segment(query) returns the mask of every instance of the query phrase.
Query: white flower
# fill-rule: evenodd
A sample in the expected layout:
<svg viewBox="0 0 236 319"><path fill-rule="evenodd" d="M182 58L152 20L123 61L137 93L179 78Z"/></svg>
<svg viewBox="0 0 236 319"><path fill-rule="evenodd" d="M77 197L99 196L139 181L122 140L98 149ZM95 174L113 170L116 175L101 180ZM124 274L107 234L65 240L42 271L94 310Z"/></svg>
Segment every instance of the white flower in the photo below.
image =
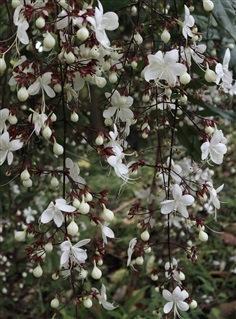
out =
<svg viewBox="0 0 236 319"><path fill-rule="evenodd" d="M0 134L0 165L2 165L7 158L8 165L12 165L11 164L13 160L13 153L11 152L18 150L23 147L23 142L22 142L18 139L10 140L10 137L8 132L4 132L1 136Z"/></svg>
<svg viewBox="0 0 236 319"><path fill-rule="evenodd" d="M171 170L170 173L171 176L177 184L180 184L181 180L182 180L180 175L182 171L182 169L179 165L174 163L173 159L171 159L171 164L170 161L170 157L168 157L167 160L167 167L170 167Z"/></svg>
<svg viewBox="0 0 236 319"><path fill-rule="evenodd" d="M19 40L22 44L29 44L29 38L26 31L29 27L29 24L27 20L21 11L24 9L24 5L22 4L21 4L15 9L13 19L14 24L17 26L17 36Z"/></svg>
<svg viewBox="0 0 236 319"><path fill-rule="evenodd" d="M201 146L202 156L201 154L201 159L204 160L210 155L210 159L216 164L222 164L223 160L223 155L227 152L227 148L225 144L227 141L225 137L223 135L222 130L217 130L213 135L211 138L210 142L208 141L204 142Z"/></svg>
<svg viewBox="0 0 236 319"><path fill-rule="evenodd" d="M69 176L77 183L81 184L85 184L85 180L80 176L79 177L80 171L80 169L77 163L73 162L70 158L66 158L66 164L65 162L66 169L69 169ZM65 183L67 183L69 182L69 178L67 176L65 179Z"/></svg>
<svg viewBox="0 0 236 319"><path fill-rule="evenodd" d="M111 238L115 238L115 235L111 228L108 227L109 223L105 221L103 225L101 223L101 228L103 241L106 245L107 243L107 237Z"/></svg>
<svg viewBox="0 0 236 319"><path fill-rule="evenodd" d="M211 182L207 182L207 184L206 182L207 188L210 194L209 205L212 203L215 208L215 221L217 218L217 209L220 209L220 202L218 198L217 197L219 192L223 189L224 185L225 184L223 184L216 189L214 189L213 184Z"/></svg>
<svg viewBox="0 0 236 319"><path fill-rule="evenodd" d="M122 162L123 157L124 159L124 155L122 151L122 148L116 145L112 149L112 151L116 154L111 156L106 161L113 167L116 174L119 177L126 181L129 179L128 175L129 171L128 167L123 163Z"/></svg>
<svg viewBox="0 0 236 319"><path fill-rule="evenodd" d="M3 130L4 130L6 126L5 123L9 115L9 109L5 108L1 110L0 111L0 134L1 134Z"/></svg>
<svg viewBox="0 0 236 319"><path fill-rule="evenodd" d="M132 255L135 249L134 248L137 242L137 238L134 238L130 240L128 250L127 252L128 256L127 262L127 266L129 266L131 262Z"/></svg>
<svg viewBox="0 0 236 319"><path fill-rule="evenodd" d="M88 17L86 21L90 22L94 29L96 38L104 47L108 47L110 44L110 42L106 34L105 30L107 30L111 31L117 29L119 25L118 18L118 16L113 12L108 12L104 14L102 5L100 1L98 1L98 9L96 6L95 11L95 16L93 17Z"/></svg>
<svg viewBox="0 0 236 319"><path fill-rule="evenodd" d="M32 113L31 115L30 113L28 120L34 124L34 130L36 135L38 136L40 132L44 126L45 121L49 118L48 117L45 113L41 113L41 114L31 109L29 109Z"/></svg>
<svg viewBox="0 0 236 319"><path fill-rule="evenodd" d="M113 307L115 306L111 303L107 301L106 288L106 287L103 283L102 285L101 290L99 293L98 289L94 288L92 288L92 291L94 291L97 293L96 297L98 298L100 305L101 303L103 307L107 310L113 310L118 307Z"/></svg>
<svg viewBox="0 0 236 319"><path fill-rule="evenodd" d="M172 212L173 211L177 211L181 213L183 217L188 218L189 214L187 210L186 206L192 205L194 201L194 197L191 195L182 195L182 191L181 187L177 184L175 184L172 190L173 200L166 200L160 203L162 205L161 209L161 213L164 214L168 214Z"/></svg>
<svg viewBox="0 0 236 319"><path fill-rule="evenodd" d="M63 266L64 266L70 262L72 264L73 262L81 264L84 263L87 258L87 254L85 250L81 248L79 248L89 243L90 241L90 239L85 239L80 241L76 244L74 246L72 245L70 240L69 239L66 241L62 242L60 246L62 253L60 260L60 265Z"/></svg>
<svg viewBox="0 0 236 319"><path fill-rule="evenodd" d="M216 78L215 83L218 84L222 81L221 86L226 90L231 88L231 84L233 80L232 72L228 70L230 58L230 52L229 47L225 52L224 58L223 60L223 64L219 63L218 62L215 68Z"/></svg>
<svg viewBox="0 0 236 319"><path fill-rule="evenodd" d="M47 72L40 76L39 76L35 82L28 88L28 91L29 95L35 95L39 93L40 89L44 90L48 96L52 98L56 95L52 88L48 85L51 84L51 80L52 72Z"/></svg>
<svg viewBox="0 0 236 319"><path fill-rule="evenodd" d="M195 21L193 16L191 15L190 14L189 8L185 5L184 4L185 12L185 18L183 23L181 23L182 27L182 33L186 40L187 39L189 35L189 37L193 37L193 33L192 33L191 29L194 25Z"/></svg>
<svg viewBox="0 0 236 319"><path fill-rule="evenodd" d="M176 259L174 258L173 257L171 264L170 262L166 262L165 265L165 274L166 278L170 279L173 278L176 280L178 280L178 274L177 269L178 263Z"/></svg>
<svg viewBox="0 0 236 319"><path fill-rule="evenodd" d="M180 76L186 72L187 72L187 70L186 66L180 63L177 63L179 56L178 50L175 49L164 53L162 51L158 51L155 55L148 55L148 59L149 63L148 66L145 67L144 72L144 77L147 82L151 80L157 81L164 80L167 82L168 86L173 86L176 84L177 80L177 76Z"/></svg>
<svg viewBox="0 0 236 319"><path fill-rule="evenodd" d="M63 216L62 211L65 212L70 213L75 211L76 209L75 207L66 204L66 200L61 198L60 199L56 199L56 200L51 202L48 207L42 214L40 219L43 224L45 224L53 220L57 226L58 227L60 227L62 224L64 220L64 214Z"/></svg>
<svg viewBox="0 0 236 319"><path fill-rule="evenodd" d="M111 94L109 93L105 93L106 98L110 99L112 106L107 109L103 113L104 118L110 118L116 114L116 119L120 119L122 122L126 122L128 120L132 119L134 115L132 111L128 108L133 104L133 98L130 96L121 96L119 92L115 89Z"/></svg>
<svg viewBox="0 0 236 319"><path fill-rule="evenodd" d="M193 59L197 64L201 64L204 61L205 57L203 54L206 50L206 45L204 44L198 44L200 45L195 45L184 47L181 46L180 48L181 52L181 58L185 61L186 61L188 66L190 67L192 64L191 60Z"/></svg>
<svg viewBox="0 0 236 319"><path fill-rule="evenodd" d="M26 220L26 223L29 224L33 221L35 220L34 215L38 214L37 213L37 211L36 210L32 210L31 207L29 207L23 210L23 214Z"/></svg>
<svg viewBox="0 0 236 319"><path fill-rule="evenodd" d="M165 305L163 311L164 309L164 313L167 314L174 308L174 318L176 318L176 315L181 318L181 317L178 311L178 308L183 311L187 311L189 309L189 305L184 300L190 296L186 290L181 290L179 286L177 286L173 291L172 293L169 291L165 289L163 290L162 294L164 298L168 301Z"/></svg>

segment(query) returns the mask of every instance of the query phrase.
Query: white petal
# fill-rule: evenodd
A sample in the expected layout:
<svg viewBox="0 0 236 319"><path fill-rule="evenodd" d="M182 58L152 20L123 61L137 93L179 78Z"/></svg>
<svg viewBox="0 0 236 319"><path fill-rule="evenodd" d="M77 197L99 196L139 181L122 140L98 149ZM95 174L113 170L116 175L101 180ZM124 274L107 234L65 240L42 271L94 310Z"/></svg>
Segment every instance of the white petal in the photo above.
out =
<svg viewBox="0 0 236 319"><path fill-rule="evenodd" d="M62 223L63 225L64 218L63 213L62 215L61 211L56 211L54 215L54 218L53 219L55 223L57 226L57 227L61 227Z"/></svg>
<svg viewBox="0 0 236 319"><path fill-rule="evenodd" d="M64 204L58 204L56 205L58 209L64 212L73 212L77 209L75 207L70 205Z"/></svg>
<svg viewBox="0 0 236 319"><path fill-rule="evenodd" d="M107 237L112 238L116 237L115 236L115 235L111 228L107 227L108 226L103 226L102 229L103 234Z"/></svg>
<svg viewBox="0 0 236 319"><path fill-rule="evenodd" d="M84 239L80 241L73 246L76 247L78 248L83 246L87 244L92 240L90 239Z"/></svg>
<svg viewBox="0 0 236 319"><path fill-rule="evenodd" d="M71 242L68 240L63 242L60 244L60 247L63 252L64 251L70 250L71 246Z"/></svg>
<svg viewBox="0 0 236 319"><path fill-rule="evenodd" d="M163 310L165 314L169 313L172 309L173 307L173 303L174 305L173 301L169 301L171 302L166 303L163 309Z"/></svg>
<svg viewBox="0 0 236 319"><path fill-rule="evenodd" d="M189 305L185 302L181 300L178 300L177 302L177 306L180 310L185 311L187 311L189 309Z"/></svg>
<svg viewBox="0 0 236 319"><path fill-rule="evenodd" d="M175 199L179 199L182 195L182 191L181 187L177 184L174 184L172 191L173 197Z"/></svg>
<svg viewBox="0 0 236 319"><path fill-rule="evenodd" d="M53 219L54 213L54 212L53 208L49 208L47 209L42 213L41 218L42 219L40 219L43 224L45 224L49 222Z"/></svg>
<svg viewBox="0 0 236 319"><path fill-rule="evenodd" d="M67 250L63 252L60 259L60 264L61 266L67 263L69 259L70 250Z"/></svg>
<svg viewBox="0 0 236 319"><path fill-rule="evenodd" d="M191 195L186 195L182 196L182 197L180 201L181 201L181 204L186 205L184 206L192 205L194 201L194 197Z"/></svg>
<svg viewBox="0 0 236 319"><path fill-rule="evenodd" d="M168 214L172 212L175 208L175 201L173 200L167 200L163 202L161 202L162 207L161 208L161 213L164 214Z"/></svg>
<svg viewBox="0 0 236 319"><path fill-rule="evenodd" d="M173 294L169 291L165 289L164 289L162 293L163 297L168 301L172 301L173 300L172 295ZM168 268L169 270L169 267Z"/></svg>

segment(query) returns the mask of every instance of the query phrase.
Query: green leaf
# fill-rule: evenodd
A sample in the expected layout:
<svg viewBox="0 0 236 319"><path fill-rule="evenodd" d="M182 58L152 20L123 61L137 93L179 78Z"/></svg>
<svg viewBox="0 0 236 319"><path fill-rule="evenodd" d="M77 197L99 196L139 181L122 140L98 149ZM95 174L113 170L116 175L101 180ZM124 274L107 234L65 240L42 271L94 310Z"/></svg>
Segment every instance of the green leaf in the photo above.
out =
<svg viewBox="0 0 236 319"><path fill-rule="evenodd" d="M217 22L219 26L220 26L226 31L230 34L230 36L236 40L236 36L235 17L235 11L233 7L230 2L231 1L225 0L211 0L214 4L214 8L212 12L212 14Z"/></svg>
<svg viewBox="0 0 236 319"><path fill-rule="evenodd" d="M201 100L195 98L191 96L189 96L189 101L204 108L204 110L200 112L199 113L203 116L218 115L225 119L232 121L235 121L236 118L234 114L227 111L221 109L212 105L208 104ZM210 110L210 114L209 112Z"/></svg>
<svg viewBox="0 0 236 319"><path fill-rule="evenodd" d="M111 11L116 11L121 9L125 7L130 5L130 0L115 0L117 1L111 0L101 0L100 2L102 3L104 10L104 12Z"/></svg>

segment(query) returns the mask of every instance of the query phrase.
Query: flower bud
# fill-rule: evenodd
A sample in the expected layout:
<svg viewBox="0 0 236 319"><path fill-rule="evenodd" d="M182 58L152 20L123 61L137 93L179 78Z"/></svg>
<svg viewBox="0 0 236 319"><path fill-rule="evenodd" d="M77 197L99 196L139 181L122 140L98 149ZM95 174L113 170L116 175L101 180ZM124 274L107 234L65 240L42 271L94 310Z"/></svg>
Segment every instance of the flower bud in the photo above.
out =
<svg viewBox="0 0 236 319"><path fill-rule="evenodd" d="M40 265L38 265L35 269L34 267L33 274L36 278L42 277L41 276L43 275L43 271Z"/></svg>
<svg viewBox="0 0 236 319"><path fill-rule="evenodd" d="M11 125L15 125L18 121L17 117L14 115L9 115L8 118L8 120Z"/></svg>
<svg viewBox="0 0 236 319"><path fill-rule="evenodd" d="M1 76L4 72L6 68L6 63L4 57L4 55L1 59L0 57L0 74Z"/></svg>
<svg viewBox="0 0 236 319"><path fill-rule="evenodd" d="M18 92L17 95L18 98L20 102L24 102L28 99L29 95L29 94L26 88L25 87L21 87Z"/></svg>
<svg viewBox="0 0 236 319"><path fill-rule="evenodd" d="M43 41L43 45L47 50L51 50L55 45L56 43L56 41L52 35L51 35L47 30L46 35Z"/></svg>
<svg viewBox="0 0 236 319"><path fill-rule="evenodd" d="M143 39L141 35L139 35L141 34L137 32L134 36L134 39L137 44L140 45L143 43Z"/></svg>
<svg viewBox="0 0 236 319"><path fill-rule="evenodd" d="M35 23L37 28L41 29L44 28L45 24L45 19L43 17L39 17L39 19L38 17Z"/></svg>
<svg viewBox="0 0 236 319"><path fill-rule="evenodd" d="M104 121L105 126L112 126L113 122L112 119L108 118L107 117Z"/></svg>
<svg viewBox="0 0 236 319"><path fill-rule="evenodd" d="M27 169L28 168L25 169L21 172L20 177L22 181L28 181L30 179L30 175Z"/></svg>
<svg viewBox="0 0 236 319"><path fill-rule="evenodd" d="M112 220L114 219L114 214L111 210L107 209L105 205L103 203L103 219L109 223L113 221Z"/></svg>
<svg viewBox="0 0 236 319"><path fill-rule="evenodd" d="M51 121L54 122L57 120L57 117L55 113L52 113L50 119L51 117Z"/></svg>
<svg viewBox="0 0 236 319"><path fill-rule="evenodd" d="M150 237L150 235L148 231L146 229L143 233L142 231L141 238L143 241L148 241Z"/></svg>
<svg viewBox="0 0 236 319"><path fill-rule="evenodd" d="M190 306L191 309L196 309L198 305L196 300L192 300L192 301L189 306Z"/></svg>
<svg viewBox="0 0 236 319"><path fill-rule="evenodd" d="M91 308L93 305L93 303L91 299L89 298L84 300L83 299L83 304L85 308Z"/></svg>
<svg viewBox="0 0 236 319"><path fill-rule="evenodd" d="M97 46L96 45L92 47L90 51L90 56L94 59L98 59L100 55L99 51Z"/></svg>
<svg viewBox="0 0 236 319"><path fill-rule="evenodd" d="M158 280L158 275L156 274L151 274L151 280L156 281Z"/></svg>
<svg viewBox="0 0 236 319"><path fill-rule="evenodd" d="M77 224L76 224L74 220L73 219L67 227L67 231L69 235L74 236L77 234L78 234L79 228Z"/></svg>
<svg viewBox="0 0 236 319"><path fill-rule="evenodd" d="M168 43L171 37L171 36L168 30L166 29L165 28L161 35L161 39L164 43Z"/></svg>
<svg viewBox="0 0 236 319"><path fill-rule="evenodd" d="M42 136L47 140L49 140L52 134L52 131L48 125L46 125L42 131Z"/></svg>
<svg viewBox="0 0 236 319"><path fill-rule="evenodd" d="M149 102L150 98L149 94L144 94L142 97L142 101L146 103Z"/></svg>
<svg viewBox="0 0 236 319"><path fill-rule="evenodd" d="M87 40L87 39L89 36L89 32L87 28L83 26L83 27L78 30L76 34L77 38L81 41L83 41Z"/></svg>
<svg viewBox="0 0 236 319"><path fill-rule="evenodd" d="M90 208L89 204L84 201L84 197L83 196L82 201L79 206L79 210L81 214L88 214L90 209Z"/></svg>
<svg viewBox="0 0 236 319"><path fill-rule="evenodd" d="M93 199L93 197L91 193L87 192L86 192L84 196L85 201L88 202L92 201Z"/></svg>
<svg viewBox="0 0 236 319"><path fill-rule="evenodd" d="M151 249L152 251L151 247L148 247L144 249L144 253L147 254L151 253Z"/></svg>
<svg viewBox="0 0 236 319"><path fill-rule="evenodd" d="M205 242L208 240L208 234L205 232L201 230L200 229L199 235L200 236L198 236L200 241Z"/></svg>
<svg viewBox="0 0 236 319"><path fill-rule="evenodd" d="M81 203L80 202L77 198L74 198L72 204L76 209L79 209Z"/></svg>
<svg viewBox="0 0 236 319"><path fill-rule="evenodd" d="M95 82L98 87L101 88L105 87L106 83L107 85L107 80L103 77L99 76L95 76Z"/></svg>
<svg viewBox="0 0 236 319"><path fill-rule="evenodd" d="M185 85L189 83L191 79L191 76L186 72L180 76L180 80L181 84L184 84Z"/></svg>
<svg viewBox="0 0 236 319"><path fill-rule="evenodd" d="M178 274L178 277L180 281L181 281L185 280L185 275L181 270Z"/></svg>
<svg viewBox="0 0 236 319"><path fill-rule="evenodd" d="M211 135L215 132L215 128L211 126L206 126L205 128L205 132L209 135Z"/></svg>
<svg viewBox="0 0 236 319"><path fill-rule="evenodd" d="M21 4L21 1L19 0L12 0L12 8L15 9Z"/></svg>
<svg viewBox="0 0 236 319"><path fill-rule="evenodd" d="M74 56L73 52L70 51L69 53L65 53L65 55L64 55L66 60L68 64L71 64L75 62L75 54Z"/></svg>
<svg viewBox="0 0 236 319"><path fill-rule="evenodd" d="M53 298L55 299L52 299L50 304L52 308L57 308L59 306L59 302L58 298Z"/></svg>
<svg viewBox="0 0 236 319"><path fill-rule="evenodd" d="M207 65L207 69L204 77L205 79L208 83L213 82L216 80L216 73L212 70L210 70L208 64Z"/></svg>
<svg viewBox="0 0 236 319"><path fill-rule="evenodd" d="M180 100L179 100L181 104L186 104L188 100L188 97L184 94L185 95L181 95Z"/></svg>
<svg viewBox="0 0 236 319"><path fill-rule="evenodd" d="M59 184L59 180L54 176L51 181L50 183L52 187L57 188Z"/></svg>
<svg viewBox="0 0 236 319"><path fill-rule="evenodd" d="M208 12L213 10L214 8L214 3L212 1L208 0L203 0L203 6L204 10Z"/></svg>
<svg viewBox="0 0 236 319"><path fill-rule="evenodd" d="M57 273L53 273L51 277L53 280L58 280L59 279L59 275Z"/></svg>
<svg viewBox="0 0 236 319"><path fill-rule="evenodd" d="M60 93L62 90L62 88L60 84L58 83L56 84L55 84L53 88L56 93Z"/></svg>
<svg viewBox="0 0 236 319"><path fill-rule="evenodd" d="M137 265L142 265L144 263L144 259L143 256L140 256L136 258L135 261Z"/></svg>
<svg viewBox="0 0 236 319"><path fill-rule="evenodd" d="M102 271L96 266L96 262L94 260L94 267L91 274L92 278L97 280L101 278L102 276Z"/></svg>
<svg viewBox="0 0 236 319"><path fill-rule="evenodd" d="M46 253L50 253L53 249L53 245L52 242L48 242L44 247L44 249Z"/></svg>
<svg viewBox="0 0 236 319"><path fill-rule="evenodd" d="M57 143L56 140L54 140L53 151L55 155L62 155L64 151L64 150L63 146Z"/></svg>
<svg viewBox="0 0 236 319"><path fill-rule="evenodd" d="M79 118L78 114L76 112L72 112L70 117L71 121L75 123L78 122Z"/></svg>
<svg viewBox="0 0 236 319"><path fill-rule="evenodd" d="M134 59L131 63L131 67L135 70L137 68L138 64Z"/></svg>
<svg viewBox="0 0 236 319"><path fill-rule="evenodd" d="M95 144L99 146L102 145L103 145L104 141L103 136L102 135L98 135L95 141Z"/></svg>
<svg viewBox="0 0 236 319"><path fill-rule="evenodd" d="M15 241L20 242L21 242L25 241L26 237L26 231L15 231L14 233L14 237Z"/></svg>
<svg viewBox="0 0 236 319"><path fill-rule="evenodd" d="M32 187L33 183L31 179L27 179L29 180L23 181L23 183L22 183L24 187L28 188Z"/></svg>
<svg viewBox="0 0 236 319"><path fill-rule="evenodd" d="M85 279L88 275L88 271L84 269L82 269L79 274L79 279Z"/></svg>
<svg viewBox="0 0 236 319"><path fill-rule="evenodd" d="M116 83L118 79L118 78L115 72L112 72L109 76L109 78L108 79L110 83Z"/></svg>

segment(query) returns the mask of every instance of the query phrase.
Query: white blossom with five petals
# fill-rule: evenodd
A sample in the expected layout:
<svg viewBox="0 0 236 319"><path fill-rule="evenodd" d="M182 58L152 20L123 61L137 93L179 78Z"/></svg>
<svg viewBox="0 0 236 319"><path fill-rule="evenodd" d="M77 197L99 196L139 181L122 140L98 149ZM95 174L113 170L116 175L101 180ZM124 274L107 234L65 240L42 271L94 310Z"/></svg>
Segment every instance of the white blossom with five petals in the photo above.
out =
<svg viewBox="0 0 236 319"><path fill-rule="evenodd" d="M222 130L216 130L212 137L210 141L205 142L201 145L201 149L202 153L201 158L203 160L207 159L210 154L210 159L216 164L222 164L224 155L227 151L227 146L225 145L227 141L227 140L223 135Z"/></svg>
<svg viewBox="0 0 236 319"><path fill-rule="evenodd" d="M118 307L116 307L111 303L107 301L106 288L106 287L103 283L102 285L100 293L99 290L96 288L92 288L92 291L94 291L97 293L96 297L98 298L100 305L101 303L103 307L107 310L113 310Z"/></svg>
<svg viewBox="0 0 236 319"><path fill-rule="evenodd" d="M94 17L87 17L87 21L91 24L94 29L95 35L98 42L102 44L105 48L109 48L110 42L108 38L105 30L112 31L118 28L119 25L118 18L117 14L113 12L108 12L104 14L103 9L103 7L100 1L98 1L98 7L95 8L95 13Z"/></svg>
<svg viewBox="0 0 236 319"><path fill-rule="evenodd" d="M60 244L60 246L62 253L60 260L60 263L61 267L66 265L70 262L71 266L74 261L76 264L80 264L84 263L87 258L87 254L85 250L81 248L79 248L89 243L90 241L90 239L84 239L78 242L77 244L73 245L72 244L70 240L68 239Z"/></svg>
<svg viewBox="0 0 236 319"><path fill-rule="evenodd" d="M40 218L41 223L46 224L53 220L57 227L59 227L63 224L64 218L64 216L62 212L70 213L75 211L76 209L75 207L70 205L66 204L66 200L62 198L58 199L55 199L57 200L51 202L48 207L42 214Z"/></svg>
<svg viewBox="0 0 236 319"><path fill-rule="evenodd" d="M188 194L184 195L182 195L183 192L181 188L178 184L174 184L172 191L173 199L174 200L166 200L160 203L162 205L161 208L161 213L166 215L167 214L171 213L173 211L177 211L182 214L183 217L188 218L189 216L186 206L192 205L194 201L194 197L193 196Z"/></svg>
<svg viewBox="0 0 236 319"><path fill-rule="evenodd" d="M181 317L178 311L178 308L183 311L187 311L189 308L189 307L188 303L184 301L185 299L189 297L189 295L187 291L185 290L181 290L179 286L177 286L173 291L172 293L169 291L165 289L163 290L162 294L164 298L168 301L165 305L163 311L164 309L164 313L167 314L174 308L174 318L176 318L176 315L181 318Z"/></svg>
<svg viewBox="0 0 236 319"><path fill-rule="evenodd" d="M174 86L177 81L177 76L183 75L187 70L186 66L181 63L177 62L179 58L179 53L177 49L172 50L165 53L161 52L163 51L159 51L154 55L148 55L148 59L149 63L144 69L143 74L144 72L144 77L147 82L153 80L160 85L160 80L164 80L167 82L167 86Z"/></svg>
<svg viewBox="0 0 236 319"><path fill-rule="evenodd" d="M23 142L20 141L20 139L15 139L11 140L10 137L9 133L7 131L0 135L0 165L2 165L5 161L7 158L8 165L11 165L13 160L13 152L18 150L23 147Z"/></svg>

